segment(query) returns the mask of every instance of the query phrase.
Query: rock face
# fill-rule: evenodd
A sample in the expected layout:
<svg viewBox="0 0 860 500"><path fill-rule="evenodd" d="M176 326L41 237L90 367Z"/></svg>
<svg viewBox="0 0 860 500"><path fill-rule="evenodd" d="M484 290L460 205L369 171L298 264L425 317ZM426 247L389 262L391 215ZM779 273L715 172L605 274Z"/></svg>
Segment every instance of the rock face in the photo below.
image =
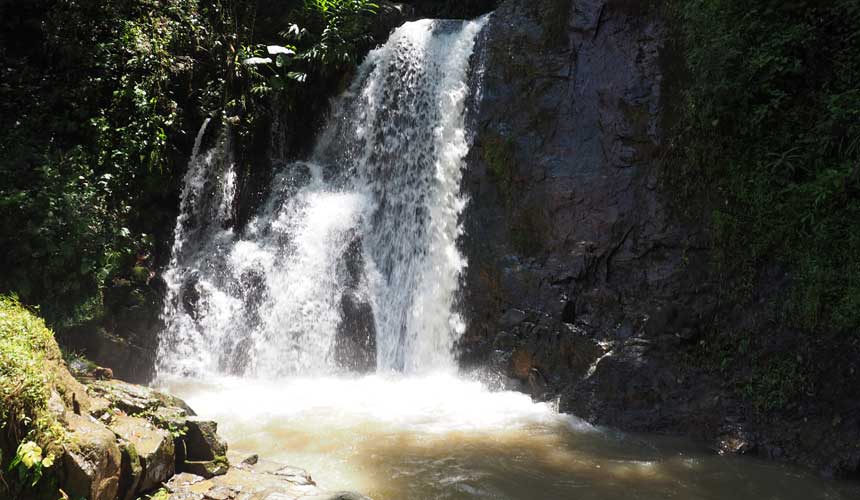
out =
<svg viewBox="0 0 860 500"><path fill-rule="evenodd" d="M155 337L158 327L150 325L146 327L134 326L146 333L136 336L131 329L121 330L126 337L114 335L100 325L86 325L64 332L57 339L69 351L82 353L89 359L100 365L110 367L115 376L132 382L145 383L151 378L154 371L155 359ZM147 337L146 343L139 339ZM156 319L157 313L151 313Z"/></svg>
<svg viewBox="0 0 860 500"><path fill-rule="evenodd" d="M541 398L560 396L560 408L595 423L631 430L682 433L710 441L716 449L732 453L750 453L803 463L833 474L855 474L860 468L860 414L854 402L857 389L839 381L853 379L856 363L849 354L821 350L814 359L834 364L829 380L819 381L820 392L799 406L769 411L774 418L761 419L716 370L705 370L688 358L713 338L706 329L720 318L721 328L767 332L772 349L786 352L796 348L796 332L771 332L762 311L718 308L718 279L708 271L710 244L704 222L675 208L661 176L660 159L665 149L681 58L667 42L663 2L618 0L505 0L498 6L476 50L475 90L468 119L474 135L463 186L471 201L463 217L466 230L463 247L469 262L461 305L470 325L459 346L461 364L467 369L488 369L508 376L507 385ZM761 310L779 294L778 276L770 292L757 292Z"/></svg>
<svg viewBox="0 0 860 500"><path fill-rule="evenodd" d="M675 380L651 353L674 342L676 333L695 326L696 317L707 312L696 288L702 268L695 232L673 223L657 191L658 179L655 159L663 141L662 70L660 60L665 28L652 2L626 2L607 0L504 1L491 20L478 50L484 78L470 117L476 134L464 186L472 199L465 217L467 231L465 246L470 265L466 281L466 303L471 326L461 345L464 363L490 361L537 394L542 392L572 394L576 386L577 398L565 398L564 406L587 418L644 429L658 425L655 418L642 418L636 407L647 413L654 397L665 398L661 379ZM584 388L624 379L623 391L614 395Z"/></svg>
<svg viewBox="0 0 860 500"><path fill-rule="evenodd" d="M186 423L187 430L184 439L186 450L186 458L189 460L213 460L218 457L225 457L227 453L227 443L217 435L217 423L213 421L202 420L198 419L189 419Z"/></svg>

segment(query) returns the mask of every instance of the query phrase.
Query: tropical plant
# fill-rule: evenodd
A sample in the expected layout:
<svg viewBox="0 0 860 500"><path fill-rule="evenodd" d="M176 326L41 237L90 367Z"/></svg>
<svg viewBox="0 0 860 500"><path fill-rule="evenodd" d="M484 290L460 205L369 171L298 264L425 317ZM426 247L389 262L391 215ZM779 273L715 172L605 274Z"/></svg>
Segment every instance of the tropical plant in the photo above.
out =
<svg viewBox="0 0 860 500"><path fill-rule="evenodd" d="M8 472L13 472L17 471L18 481L23 484L27 484L31 487L35 487L42 477L43 473L43 469L50 468L54 462L54 455L50 453L45 456L42 455L42 448L32 441L26 441L19 445L15 456L10 463L8 467Z"/></svg>
<svg viewBox="0 0 860 500"><path fill-rule="evenodd" d="M368 27L372 15L376 14L378 5L368 0L306 0L305 9L309 25L317 28L310 30L299 30L292 26L284 34L288 39L292 37L300 41L304 38L312 43L303 51L300 57L323 71L334 69L340 69L344 66L356 64L358 55L364 47L373 42Z"/></svg>

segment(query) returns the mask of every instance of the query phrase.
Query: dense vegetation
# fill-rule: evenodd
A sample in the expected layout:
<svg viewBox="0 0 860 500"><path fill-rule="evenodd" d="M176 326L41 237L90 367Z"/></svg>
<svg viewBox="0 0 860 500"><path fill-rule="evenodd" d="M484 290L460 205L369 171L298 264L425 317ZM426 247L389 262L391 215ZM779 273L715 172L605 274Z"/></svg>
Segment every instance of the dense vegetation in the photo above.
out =
<svg viewBox="0 0 860 500"><path fill-rule="evenodd" d="M48 407L50 392L56 384L56 373L50 368L61 362L60 353L52 333L45 325L44 321L23 308L14 298L0 296L0 497L10 494L14 497L22 488L29 488L38 483L43 471L53 465L54 453L60 451L58 445L63 437L63 430Z"/></svg>
<svg viewBox="0 0 860 500"><path fill-rule="evenodd" d="M63 328L104 316L112 306L137 307L157 300L148 283L164 260L175 218L179 184L196 131L207 115L230 124L241 138L242 153L251 149L252 132L269 107L261 105L274 98L287 106L323 101L332 86L319 84L345 72L373 42L367 34L376 6L367 0L318 0L275 2L248 0L38 0L0 4L0 201L1 292L15 292L28 304L37 305L50 324ZM270 59L265 44L279 43Z"/></svg>
<svg viewBox="0 0 860 500"><path fill-rule="evenodd" d="M160 214L166 187L173 184L180 139L193 126L194 114L189 108L215 96L188 92L194 63L203 53L201 47L211 35L193 0L171 2L119 0L101 1L43 0L5 7L0 15L3 21L0 63L6 76L0 89L0 113L3 131L0 140L0 205L4 214L0 227L4 269L0 277L1 289L18 293L27 303L40 304L46 317L59 324L98 314L104 287L120 279L147 281L146 261L153 250L150 235L157 225L168 224L169 216Z"/></svg>
<svg viewBox="0 0 860 500"><path fill-rule="evenodd" d="M721 269L743 293L750 293L758 265L775 257L793 275L794 291L786 319L805 329L853 329L860 325L860 86L860 2L841 0L825 3L810 1L767 1L752 3L735 0L698 0L685 2L681 10L691 80L687 102L688 128L678 141L689 159L687 177L698 179L693 189L705 187L715 203L713 215Z"/></svg>
<svg viewBox="0 0 860 500"><path fill-rule="evenodd" d="M669 164L669 183L683 206L699 205L710 212L715 248L714 264L720 278L724 302L758 311L761 298L771 304L765 324L760 322L756 332L739 332L714 343L723 370L740 370L738 359L755 367L739 385L759 408L774 408L815 391L815 374L827 367L813 365L807 353L826 346L856 346L860 319L860 4L854 0L806 1L689 0L673 3L674 24L686 63L683 106L674 146L676 157ZM797 331L788 348L768 355L765 346L776 331Z"/></svg>

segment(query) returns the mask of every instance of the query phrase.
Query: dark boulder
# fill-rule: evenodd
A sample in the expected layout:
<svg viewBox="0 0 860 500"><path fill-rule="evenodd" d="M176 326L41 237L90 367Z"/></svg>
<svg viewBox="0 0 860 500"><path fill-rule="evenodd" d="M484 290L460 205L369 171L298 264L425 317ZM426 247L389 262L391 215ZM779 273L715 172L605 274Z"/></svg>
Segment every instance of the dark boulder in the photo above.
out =
<svg viewBox="0 0 860 500"><path fill-rule="evenodd" d="M334 349L335 360L340 368L348 371L362 373L371 372L376 369L376 335L373 308L363 292L367 285L361 239L356 234L347 248L341 260L341 270L346 288L341 298L341 322L338 326Z"/></svg>
<svg viewBox="0 0 860 500"><path fill-rule="evenodd" d="M217 433L217 423L213 421L204 420L193 418L186 421L186 432L183 438L185 445L185 456L188 461L208 461L226 457L227 451L227 444Z"/></svg>

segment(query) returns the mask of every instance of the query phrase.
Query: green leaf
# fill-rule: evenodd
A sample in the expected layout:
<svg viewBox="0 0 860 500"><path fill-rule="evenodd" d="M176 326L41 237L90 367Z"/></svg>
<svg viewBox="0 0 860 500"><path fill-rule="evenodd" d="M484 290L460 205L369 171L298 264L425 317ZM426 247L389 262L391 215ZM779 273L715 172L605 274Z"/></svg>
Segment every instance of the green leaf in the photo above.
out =
<svg viewBox="0 0 860 500"><path fill-rule="evenodd" d="M295 55L295 47L287 47L276 45L267 45L267 51L269 55L276 56L284 55L286 56Z"/></svg>
<svg viewBox="0 0 860 500"><path fill-rule="evenodd" d="M307 74L303 72L289 72L288 74L287 72L287 77L291 79L300 83L305 83L307 79Z"/></svg>

